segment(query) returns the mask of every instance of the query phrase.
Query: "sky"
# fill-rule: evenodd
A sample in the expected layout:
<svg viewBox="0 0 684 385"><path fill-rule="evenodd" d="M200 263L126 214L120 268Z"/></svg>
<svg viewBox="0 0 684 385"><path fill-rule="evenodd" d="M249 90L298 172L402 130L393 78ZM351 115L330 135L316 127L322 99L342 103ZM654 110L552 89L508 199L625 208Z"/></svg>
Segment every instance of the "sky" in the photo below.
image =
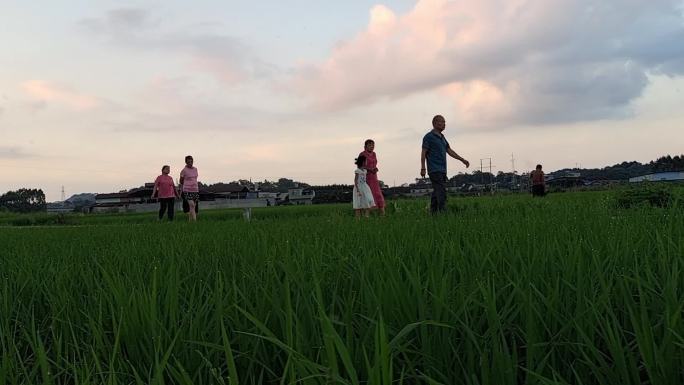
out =
<svg viewBox="0 0 684 385"><path fill-rule="evenodd" d="M492 0L282 1L66 1L34 2L3 0L0 9L0 168L0 192L26 187L44 189L48 201L60 200L62 185L67 195L84 192L103 193L136 187L153 180L167 163L176 179L186 154L193 155L202 183L290 178L313 184L353 183L354 160L367 138L375 139L380 179L391 186L413 181L419 175L421 142L435 114L446 117L446 136L454 150L472 163L469 170L456 160L449 161L449 175L479 169L481 159L492 158L493 172L528 171L540 162L547 171L568 167L602 167L625 161L647 162L665 154L684 154L684 0Z"/></svg>

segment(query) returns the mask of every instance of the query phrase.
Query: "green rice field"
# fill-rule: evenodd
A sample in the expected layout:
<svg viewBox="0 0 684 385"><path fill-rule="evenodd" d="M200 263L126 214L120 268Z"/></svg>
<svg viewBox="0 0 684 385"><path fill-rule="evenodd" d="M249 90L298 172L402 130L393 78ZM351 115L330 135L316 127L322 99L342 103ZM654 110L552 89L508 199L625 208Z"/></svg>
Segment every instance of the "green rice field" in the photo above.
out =
<svg viewBox="0 0 684 385"><path fill-rule="evenodd" d="M350 204L256 209L253 222L242 221L240 210L201 212L198 223L186 223L181 213L174 223L156 223L155 214L68 216L46 226L17 226L50 222L26 217L0 216L0 384L446 384L498 385L513 384L683 384L684 376L684 202L676 199L664 207L641 204L621 209L612 192L557 193L536 201L525 195L449 199L449 214L432 218L426 211L427 200L389 201L388 217L354 220Z"/></svg>

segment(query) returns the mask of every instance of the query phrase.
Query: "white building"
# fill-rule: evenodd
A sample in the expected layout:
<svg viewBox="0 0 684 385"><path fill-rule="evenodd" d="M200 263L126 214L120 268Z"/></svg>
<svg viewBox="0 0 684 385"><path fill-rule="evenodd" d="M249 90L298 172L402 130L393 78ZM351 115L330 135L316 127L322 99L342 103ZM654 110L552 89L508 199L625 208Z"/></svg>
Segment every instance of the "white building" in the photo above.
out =
<svg viewBox="0 0 684 385"><path fill-rule="evenodd" d="M312 204L315 196L315 191L302 188L289 188L288 191L286 200L295 205L308 205Z"/></svg>
<svg viewBox="0 0 684 385"><path fill-rule="evenodd" d="M649 182L666 181L684 181L684 171L680 171L678 172L664 172L649 174L641 176L630 178L629 181L631 183L635 183L649 181Z"/></svg>

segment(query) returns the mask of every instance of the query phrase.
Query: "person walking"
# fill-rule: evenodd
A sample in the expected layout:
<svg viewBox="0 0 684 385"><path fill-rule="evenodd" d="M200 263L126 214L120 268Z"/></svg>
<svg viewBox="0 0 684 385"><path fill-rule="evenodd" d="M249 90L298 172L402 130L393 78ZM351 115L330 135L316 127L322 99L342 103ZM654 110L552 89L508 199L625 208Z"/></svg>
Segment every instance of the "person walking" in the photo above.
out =
<svg viewBox="0 0 684 385"><path fill-rule="evenodd" d="M365 141L364 147L364 151L359 154L359 157L364 156L366 160L365 168L367 172L366 177L366 181L372 193L375 204L379 211L379 215L385 216L385 200L379 183L377 166L378 162L376 153L374 152L375 146L374 140L369 139Z"/></svg>
<svg viewBox="0 0 684 385"><path fill-rule="evenodd" d="M173 179L169 175L171 166L165 165L161 168L162 174L155 179L152 195L153 199L158 198L160 205L159 214L158 214L160 222L162 220L166 212L168 212L168 220L172 222L174 218L175 200L178 196L178 195Z"/></svg>
<svg viewBox="0 0 684 385"><path fill-rule="evenodd" d="M197 221L197 210L199 199L198 174L197 168L193 166L194 160L192 156L189 155L184 158L186 164L180 174L180 179L179 183L183 199L188 202L188 217L189 221Z"/></svg>
<svg viewBox="0 0 684 385"><path fill-rule="evenodd" d="M532 184L532 197L544 197L546 194L545 175L542 169L542 165L538 164L535 169L530 173L530 177Z"/></svg>
<svg viewBox="0 0 684 385"><path fill-rule="evenodd" d="M431 213L434 214L446 211L446 204L447 196L446 192L447 172L447 154L453 158L460 161L468 168L470 163L454 151L442 133L445 129L446 125L444 117L440 115L435 115L432 120L433 129L423 137L421 156L421 168L420 173L421 177L425 177L427 171L432 184L433 192L431 198Z"/></svg>
<svg viewBox="0 0 684 385"><path fill-rule="evenodd" d="M367 218L369 215L369 210L375 207L372 191L371 190L367 183L367 170L365 169L366 163L366 159L364 155L360 155L355 161L357 168L355 171L354 187L353 192L353 198L352 203L356 218L360 218L362 214Z"/></svg>

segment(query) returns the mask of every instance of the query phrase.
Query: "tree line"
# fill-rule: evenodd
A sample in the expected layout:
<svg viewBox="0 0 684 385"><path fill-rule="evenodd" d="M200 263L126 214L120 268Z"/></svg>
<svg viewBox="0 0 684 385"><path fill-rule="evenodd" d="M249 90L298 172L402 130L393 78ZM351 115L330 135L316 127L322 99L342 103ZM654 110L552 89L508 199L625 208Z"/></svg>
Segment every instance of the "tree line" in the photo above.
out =
<svg viewBox="0 0 684 385"><path fill-rule="evenodd" d="M5 211L24 213L43 211L46 209L46 201L44 192L40 189L32 189L22 188L15 191L10 191L0 196L0 210Z"/></svg>

